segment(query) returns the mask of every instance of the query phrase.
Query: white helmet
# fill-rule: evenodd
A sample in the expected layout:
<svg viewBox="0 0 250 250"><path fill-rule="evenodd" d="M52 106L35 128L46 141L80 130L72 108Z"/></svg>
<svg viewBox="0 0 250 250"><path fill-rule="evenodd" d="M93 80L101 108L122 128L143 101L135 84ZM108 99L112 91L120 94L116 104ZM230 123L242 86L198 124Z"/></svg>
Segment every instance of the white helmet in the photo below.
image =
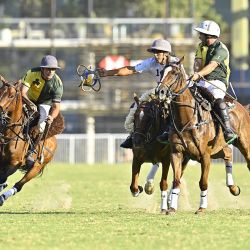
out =
<svg viewBox="0 0 250 250"><path fill-rule="evenodd" d="M152 53L156 50L167 52L171 53L171 44L166 40L162 39L158 39L154 41L151 46L147 51Z"/></svg>
<svg viewBox="0 0 250 250"><path fill-rule="evenodd" d="M219 37L220 35L220 29L219 25L215 22L210 20L206 20L206 21L201 22L197 28L195 28L195 30L201 33L214 36Z"/></svg>

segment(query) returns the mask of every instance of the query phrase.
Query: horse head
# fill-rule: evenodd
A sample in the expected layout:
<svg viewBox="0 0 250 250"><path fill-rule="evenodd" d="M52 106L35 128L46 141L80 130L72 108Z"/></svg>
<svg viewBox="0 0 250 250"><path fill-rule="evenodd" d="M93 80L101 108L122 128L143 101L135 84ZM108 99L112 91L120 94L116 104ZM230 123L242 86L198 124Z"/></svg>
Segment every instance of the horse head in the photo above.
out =
<svg viewBox="0 0 250 250"><path fill-rule="evenodd" d="M169 97L172 99L175 96L182 94L188 87L188 85L186 79L186 74L183 66L180 62L184 59L182 57L178 63L169 65L164 68L161 80L158 85L156 89L156 92L161 100L164 100Z"/></svg>
<svg viewBox="0 0 250 250"><path fill-rule="evenodd" d="M19 81L14 84L8 82L4 79L3 81L2 78L0 80L2 80L3 84L1 88L0 89L0 124L4 126L13 119L19 119L20 117L21 116L16 113L20 112L21 115L22 110L22 106L20 103L21 99L21 93Z"/></svg>
<svg viewBox="0 0 250 250"><path fill-rule="evenodd" d="M160 103L158 100L154 99L150 101L144 101L140 103L134 115L134 125L133 146L136 148L142 148L147 144L152 142L160 132L160 114L159 116L160 110Z"/></svg>

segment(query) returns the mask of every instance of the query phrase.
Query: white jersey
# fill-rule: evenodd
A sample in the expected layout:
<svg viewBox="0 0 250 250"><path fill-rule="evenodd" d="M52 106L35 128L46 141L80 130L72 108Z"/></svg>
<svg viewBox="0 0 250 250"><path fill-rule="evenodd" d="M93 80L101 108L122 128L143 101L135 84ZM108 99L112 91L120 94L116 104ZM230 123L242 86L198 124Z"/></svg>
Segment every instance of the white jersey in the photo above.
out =
<svg viewBox="0 0 250 250"><path fill-rule="evenodd" d="M135 66L135 70L140 73L141 73L144 71L148 71L152 73L155 77L157 83L159 83L161 79L162 76L161 73L165 66L160 64L156 61L155 57L151 57L144 60L140 63ZM178 62L180 60L176 57L172 57L171 55L170 60L170 64Z"/></svg>

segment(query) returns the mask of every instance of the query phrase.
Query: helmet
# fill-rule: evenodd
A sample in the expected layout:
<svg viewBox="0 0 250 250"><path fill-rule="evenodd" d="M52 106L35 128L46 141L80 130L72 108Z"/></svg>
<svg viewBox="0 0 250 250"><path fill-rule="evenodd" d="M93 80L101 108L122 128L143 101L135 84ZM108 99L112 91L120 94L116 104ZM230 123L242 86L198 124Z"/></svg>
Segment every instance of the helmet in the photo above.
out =
<svg viewBox="0 0 250 250"><path fill-rule="evenodd" d="M162 39L159 39L155 40L152 44L152 46L148 49L147 50L147 51L152 53L155 50L157 50L171 53L171 44L166 40Z"/></svg>
<svg viewBox="0 0 250 250"><path fill-rule="evenodd" d="M55 69L61 68L58 65L57 59L53 56L51 55L47 55L42 58L40 67L43 68L57 68Z"/></svg>
<svg viewBox="0 0 250 250"><path fill-rule="evenodd" d="M220 29L219 25L215 22L210 20L206 20L206 21L201 22L197 28L195 28L195 30L201 33L214 36L219 37L220 35Z"/></svg>

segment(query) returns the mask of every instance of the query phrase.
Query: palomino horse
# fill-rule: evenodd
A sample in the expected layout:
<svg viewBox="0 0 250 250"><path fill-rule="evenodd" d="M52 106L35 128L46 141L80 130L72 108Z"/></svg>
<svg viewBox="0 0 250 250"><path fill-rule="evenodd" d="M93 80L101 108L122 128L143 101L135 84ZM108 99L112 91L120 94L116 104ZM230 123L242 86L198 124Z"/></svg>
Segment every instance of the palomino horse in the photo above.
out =
<svg viewBox="0 0 250 250"><path fill-rule="evenodd" d="M55 135L63 131L63 119L61 115L52 123L49 130L46 138L42 140L36 148L37 152L41 152L42 159L36 160L34 164L28 165L27 166L25 157L29 146L29 141L25 132L28 123L27 116L23 110L23 101L20 88L20 83L18 82L14 84L7 83L3 77L1 78L3 85L0 89L0 191L7 187L7 178L18 170L18 169L25 173L25 174L21 180L15 183L13 187L3 193L0 197L0 206L10 197L14 195L22 189L23 185L38 175L42 173L43 169L51 160L55 152L57 145Z"/></svg>
<svg viewBox="0 0 250 250"><path fill-rule="evenodd" d="M149 162L154 164L161 162L162 164L162 174L160 183L161 195L161 210L162 212L166 211L168 206L167 201L168 196L167 192L168 186L167 179L170 163L170 149L169 145L164 145L160 143L155 138L162 133L166 125L166 120L167 114L165 109L157 99L152 99L149 101L144 101L140 103L139 102L138 98L135 97L137 108L134 117L133 149L132 177L130 188L131 192L133 196L138 196L143 190L142 186L138 186L138 182L141 165L145 162ZM182 165L183 171L185 167L188 160L184 160ZM146 190L146 184L145 186L145 192Z"/></svg>
<svg viewBox="0 0 250 250"><path fill-rule="evenodd" d="M186 80L186 76L184 68L180 63L166 68L161 82L156 89L161 97L167 97L171 99L170 110L171 121L174 129L171 132L169 139L171 147L171 162L174 174L173 189L170 208L167 213L172 213L176 212L178 203L178 196L180 192L181 164L184 157L188 156L192 159L198 161L201 165L201 175L199 183L200 189L200 205L196 213L203 212L207 207L207 200L208 178L210 167L211 155L221 151L225 148L226 144L221 127L213 119L211 112L200 108L196 101ZM238 139L233 142L233 145L238 148L245 158L249 171L250 169L250 117L248 112L238 101L233 101L235 107L230 110L230 119L232 127L238 135ZM235 196L239 194L238 186L232 186L230 190Z"/></svg>

